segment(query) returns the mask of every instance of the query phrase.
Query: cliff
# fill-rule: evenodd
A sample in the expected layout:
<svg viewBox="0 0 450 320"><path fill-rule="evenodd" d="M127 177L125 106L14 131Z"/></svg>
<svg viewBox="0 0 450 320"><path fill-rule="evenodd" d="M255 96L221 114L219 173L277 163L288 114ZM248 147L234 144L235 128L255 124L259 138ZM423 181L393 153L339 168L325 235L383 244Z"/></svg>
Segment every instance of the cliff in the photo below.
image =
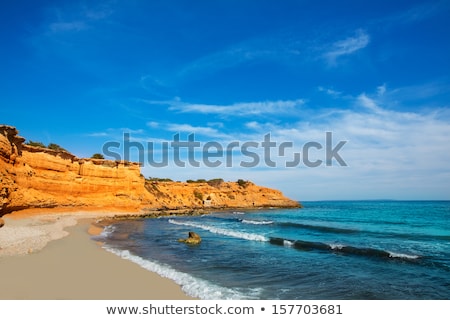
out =
<svg viewBox="0 0 450 320"><path fill-rule="evenodd" d="M206 208L242 208L265 207L299 207L299 203L285 197L280 191L256 185L251 182L241 185L235 182L225 182L215 185L211 185L207 183L160 182L159 182L146 183L147 189L153 198L148 206L155 208L163 208L176 209L191 208L195 209Z"/></svg>
<svg viewBox="0 0 450 320"><path fill-rule="evenodd" d="M299 203L286 198L280 191L258 186L252 183L240 184L233 182L222 182L211 185L207 183L154 182L146 181L140 173L140 163L94 159L81 159L65 151L57 151L39 147L35 147L24 144L25 139L19 136L16 128L0 124L0 216L16 210L35 208L89 208L126 210L135 211L146 209L158 210L175 209L267 207L298 207Z"/></svg>

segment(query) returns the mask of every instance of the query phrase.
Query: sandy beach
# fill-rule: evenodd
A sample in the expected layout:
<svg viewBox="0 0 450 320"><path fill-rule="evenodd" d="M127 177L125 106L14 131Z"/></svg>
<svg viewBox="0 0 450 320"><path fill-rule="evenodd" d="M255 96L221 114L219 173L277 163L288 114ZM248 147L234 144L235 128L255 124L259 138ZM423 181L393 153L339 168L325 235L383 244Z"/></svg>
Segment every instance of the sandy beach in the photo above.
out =
<svg viewBox="0 0 450 320"><path fill-rule="evenodd" d="M131 299L136 300L148 299L153 300L168 300L193 299L184 293L176 283L160 276L104 250L100 245L91 239L90 233L99 231L92 227L91 223L95 221L93 213L77 213L4 216L5 226L0 229L0 272L1 282L0 299L8 299L19 300L28 299L127 300Z"/></svg>

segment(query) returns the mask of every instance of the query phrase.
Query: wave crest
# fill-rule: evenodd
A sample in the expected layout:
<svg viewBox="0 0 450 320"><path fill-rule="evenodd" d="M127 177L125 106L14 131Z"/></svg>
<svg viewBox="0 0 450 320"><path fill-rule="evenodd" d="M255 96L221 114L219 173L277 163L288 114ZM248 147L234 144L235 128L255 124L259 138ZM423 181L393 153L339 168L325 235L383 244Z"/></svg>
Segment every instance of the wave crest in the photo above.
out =
<svg viewBox="0 0 450 320"><path fill-rule="evenodd" d="M181 272L174 269L169 266L145 259L131 253L127 250L120 250L109 247L103 247L108 251L124 259L129 260L139 265L145 269L158 274L161 276L172 280L179 285L180 285L183 291L190 296L199 298L205 300L231 300L254 299L258 299L261 290L255 289L250 290L246 293L233 289L222 287L205 280L197 278L186 273Z"/></svg>
<svg viewBox="0 0 450 320"><path fill-rule="evenodd" d="M173 219L169 219L169 223L177 225L190 226L190 227L199 228L208 231L212 233L219 234L232 237L237 238L253 241L267 242L270 240L264 236L257 234L243 232L230 230L217 227L210 226L196 223L192 222L181 221L177 221Z"/></svg>
<svg viewBox="0 0 450 320"><path fill-rule="evenodd" d="M260 225L264 225L273 224L273 221L265 221L249 220L244 219L240 221L243 223L248 224Z"/></svg>
<svg viewBox="0 0 450 320"><path fill-rule="evenodd" d="M408 261L412 261L420 259L420 256L401 253L397 253L383 250L382 249L368 248L349 246L338 244L328 244L320 242L315 242L299 240L292 240L281 238L277 238L271 237L269 240L270 243L276 245L292 247L296 249L303 250L316 250L340 253L343 254L355 255L369 257L377 258L396 259Z"/></svg>

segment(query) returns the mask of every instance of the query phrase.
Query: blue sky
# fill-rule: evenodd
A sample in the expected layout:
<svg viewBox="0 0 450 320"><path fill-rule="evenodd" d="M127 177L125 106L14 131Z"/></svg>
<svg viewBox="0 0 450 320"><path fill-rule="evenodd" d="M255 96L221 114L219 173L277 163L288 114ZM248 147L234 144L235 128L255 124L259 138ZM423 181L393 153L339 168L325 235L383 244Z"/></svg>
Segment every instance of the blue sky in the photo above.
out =
<svg viewBox="0 0 450 320"><path fill-rule="evenodd" d="M293 146L281 157L272 156L276 167L265 166L263 149L252 149L260 158L260 164L253 168L241 167L239 163L250 159L235 151L232 167L177 167L171 160L166 168L155 168L147 164L142 169L144 176L169 177L175 180L222 177L226 180L248 179L260 184L280 189L287 195L298 200L345 199L450 199L450 1L138 1L5 1L0 3L0 71L0 123L17 126L22 136L32 140L59 144L80 157L89 157L109 141L122 142L124 132L130 133L131 140L139 143L171 141L177 132L184 141L192 132L201 144L213 141L225 146L234 141L240 144L251 141L261 143L268 132L275 143L291 142ZM325 143L326 132L332 132L334 146L340 141L347 141L338 152L347 165L307 167L303 163L287 169L285 163L308 142ZM309 156L313 161L324 158L325 147L321 150L312 148ZM135 151L131 160L139 160Z"/></svg>

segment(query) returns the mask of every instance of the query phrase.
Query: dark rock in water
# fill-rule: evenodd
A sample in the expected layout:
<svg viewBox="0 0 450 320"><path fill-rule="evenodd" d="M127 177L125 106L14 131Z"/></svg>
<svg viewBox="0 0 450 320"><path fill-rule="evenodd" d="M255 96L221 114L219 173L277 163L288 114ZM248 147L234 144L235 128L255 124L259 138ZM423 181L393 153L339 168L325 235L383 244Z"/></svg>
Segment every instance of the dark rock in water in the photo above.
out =
<svg viewBox="0 0 450 320"><path fill-rule="evenodd" d="M190 233L189 231L189 235L187 239L180 239L177 241L182 242L183 242L187 244L200 244L201 242L201 237L196 233L191 231Z"/></svg>

